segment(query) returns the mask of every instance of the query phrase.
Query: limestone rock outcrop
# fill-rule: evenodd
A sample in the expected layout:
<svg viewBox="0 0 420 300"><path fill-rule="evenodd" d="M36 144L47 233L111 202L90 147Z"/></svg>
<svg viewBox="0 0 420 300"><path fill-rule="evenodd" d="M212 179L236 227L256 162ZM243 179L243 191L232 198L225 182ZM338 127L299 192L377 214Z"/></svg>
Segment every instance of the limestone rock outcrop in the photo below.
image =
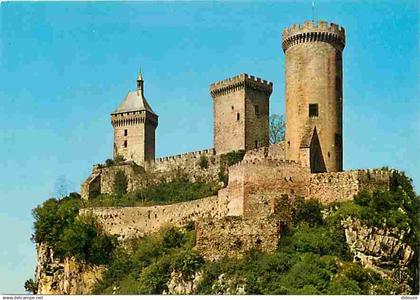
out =
<svg viewBox="0 0 420 300"><path fill-rule="evenodd" d="M368 226L363 224L359 221L349 217L341 222L345 231L346 241L349 247L355 261L359 262L364 266L372 269L378 272L382 276L393 280L400 288L403 294L409 294L412 290L408 284L409 276L407 271L410 263L414 256L414 251L404 240L405 235L409 234L409 230L401 230L390 227L385 229Z"/></svg>
<svg viewBox="0 0 420 300"><path fill-rule="evenodd" d="M65 294L69 295L88 294L91 292L94 285L100 278L105 268L101 266L93 266L78 262L73 258L66 258L62 260L54 256L53 250L45 244L37 244L37 264L35 274L35 281L38 287L37 294L57 294L61 295Z"/></svg>

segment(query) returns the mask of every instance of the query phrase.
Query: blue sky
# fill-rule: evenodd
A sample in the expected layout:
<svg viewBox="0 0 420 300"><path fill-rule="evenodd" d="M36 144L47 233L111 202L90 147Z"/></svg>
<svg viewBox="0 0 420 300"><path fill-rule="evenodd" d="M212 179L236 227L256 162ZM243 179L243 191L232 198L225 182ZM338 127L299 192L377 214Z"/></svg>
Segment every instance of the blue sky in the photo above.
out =
<svg viewBox="0 0 420 300"><path fill-rule="evenodd" d="M0 197L3 207L0 213L0 293L22 293L24 281L33 276L35 265L35 247L29 240L32 230L31 209L53 195L58 178L65 178L69 191L76 190L90 172L92 164L101 162L112 156L112 130L109 113L115 108L129 90L135 88L135 81L140 65L144 73L146 97L160 118L157 133L157 156L163 156L212 147L212 101L209 91L209 83L245 72L274 82L270 108L272 113L284 113L284 55L281 49L281 33L284 28L312 17L311 0L302 1L158 2L106 2L2 3L0 7L0 171ZM344 169L381 167L385 165L406 171L413 178L418 192L420 183L420 153L419 32L418 1L316 1L315 17L345 26L347 43L344 53Z"/></svg>

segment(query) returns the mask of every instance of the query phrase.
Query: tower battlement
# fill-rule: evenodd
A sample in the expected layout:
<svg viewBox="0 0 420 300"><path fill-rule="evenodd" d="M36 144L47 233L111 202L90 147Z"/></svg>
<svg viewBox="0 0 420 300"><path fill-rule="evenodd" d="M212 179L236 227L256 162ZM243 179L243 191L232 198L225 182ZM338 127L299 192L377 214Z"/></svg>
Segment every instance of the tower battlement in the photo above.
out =
<svg viewBox="0 0 420 300"><path fill-rule="evenodd" d="M210 84L210 92L213 97L220 95L229 93L233 91L247 87L262 91L267 94L270 95L272 91L273 83L269 81L244 73L221 81Z"/></svg>
<svg viewBox="0 0 420 300"><path fill-rule="evenodd" d="M320 21L316 23L312 21L306 21L302 24L295 24L285 29L282 34L282 47L284 52L286 52L288 48L292 46L300 43L311 42L325 42L330 43L337 47L338 49L342 50L345 45L345 29L338 25L333 23L329 23L325 21Z"/></svg>

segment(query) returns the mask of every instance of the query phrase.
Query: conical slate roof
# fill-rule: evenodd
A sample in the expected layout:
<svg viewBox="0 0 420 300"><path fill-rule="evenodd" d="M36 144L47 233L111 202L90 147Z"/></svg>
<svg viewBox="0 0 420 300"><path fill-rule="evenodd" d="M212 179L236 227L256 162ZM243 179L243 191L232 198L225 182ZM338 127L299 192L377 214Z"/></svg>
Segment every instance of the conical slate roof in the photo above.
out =
<svg viewBox="0 0 420 300"><path fill-rule="evenodd" d="M110 114L116 114L120 113L137 111L141 111L145 110L156 115L149 104L144 96L143 83L143 78L141 72L140 72L137 79L137 90L128 92L125 98L120 104L115 111Z"/></svg>
<svg viewBox="0 0 420 300"><path fill-rule="evenodd" d="M127 112L140 111L145 110L155 114L151 107L148 103L141 90L136 90L138 91L131 91L127 94L125 98L117 108L112 114Z"/></svg>

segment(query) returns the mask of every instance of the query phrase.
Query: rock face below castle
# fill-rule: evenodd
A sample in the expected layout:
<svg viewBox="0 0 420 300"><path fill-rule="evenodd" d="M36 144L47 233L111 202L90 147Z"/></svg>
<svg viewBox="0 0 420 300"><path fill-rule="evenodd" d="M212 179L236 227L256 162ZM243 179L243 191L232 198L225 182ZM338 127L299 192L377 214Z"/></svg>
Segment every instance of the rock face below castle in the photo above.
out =
<svg viewBox="0 0 420 300"><path fill-rule="evenodd" d="M37 244L37 263L35 275L35 282L37 282L38 286L37 294L75 295L78 294L90 294L94 285L101 277L104 267L98 266L90 266L76 261L72 258L66 258L62 260L55 257L52 249L44 244Z"/></svg>

